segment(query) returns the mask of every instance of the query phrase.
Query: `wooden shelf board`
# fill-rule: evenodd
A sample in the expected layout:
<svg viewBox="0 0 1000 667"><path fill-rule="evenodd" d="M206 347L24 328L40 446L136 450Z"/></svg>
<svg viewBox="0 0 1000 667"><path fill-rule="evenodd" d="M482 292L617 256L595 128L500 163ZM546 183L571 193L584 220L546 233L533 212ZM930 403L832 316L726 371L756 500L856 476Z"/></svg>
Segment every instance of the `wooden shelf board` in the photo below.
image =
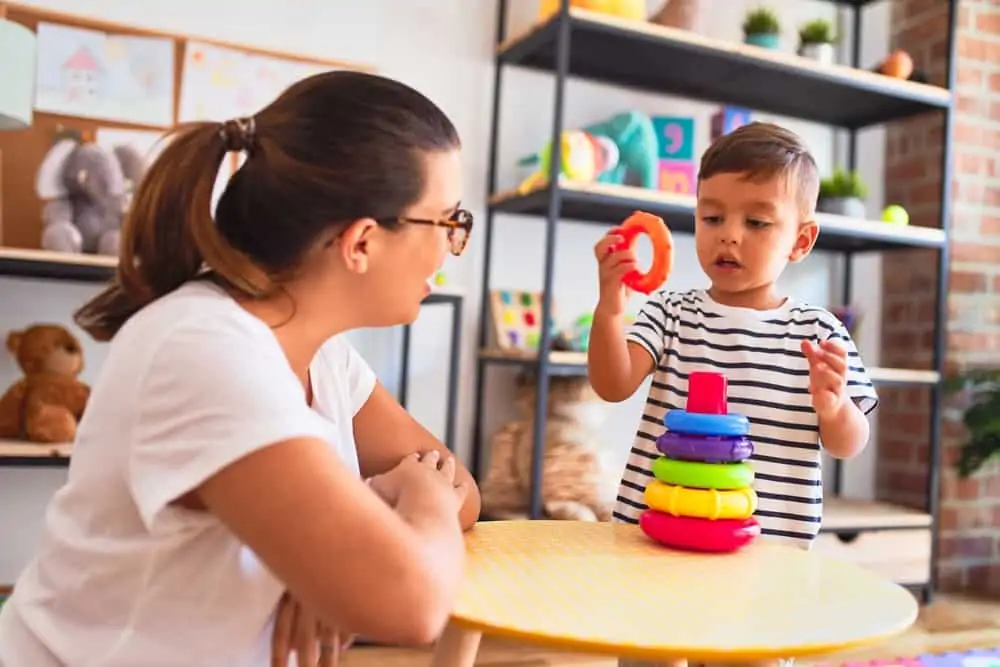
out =
<svg viewBox="0 0 1000 667"><path fill-rule="evenodd" d="M0 246L0 276L5 276L70 280L89 282L106 282L113 277L118 261L116 257L5 247ZM464 290L451 286L442 286L435 288L424 301L428 303L449 302L466 296Z"/></svg>
<svg viewBox="0 0 1000 667"><path fill-rule="evenodd" d="M822 63L790 53L705 36L686 30L622 18L574 7L570 9L571 44L568 69L572 76L635 89L748 108L848 128L860 128L948 107L953 97L947 88L899 79L844 65ZM552 72L556 71L557 15L510 38L497 48L500 62Z"/></svg>
<svg viewBox="0 0 1000 667"><path fill-rule="evenodd" d="M62 466L67 464L69 460L72 444L51 444L35 443L13 440L0 440L0 466L6 465L47 466Z"/></svg>
<svg viewBox="0 0 1000 667"><path fill-rule="evenodd" d="M0 247L0 276L36 278L88 282L106 282L113 277L117 264L117 257L103 256L6 247Z"/></svg>
<svg viewBox="0 0 1000 667"><path fill-rule="evenodd" d="M912 385L935 384L939 381L939 375L933 371L874 367L869 367L868 374L874 384L901 384ZM537 357L536 353L525 351L508 351L492 348L482 349L480 354L481 358L498 364L521 365L527 365L535 363ZM581 373L585 370L587 359L586 352L568 351L554 351L549 356L550 364L556 366L565 371L575 368Z"/></svg>
<svg viewBox="0 0 1000 667"><path fill-rule="evenodd" d="M662 216L673 232L689 234L695 233L695 197L637 187L597 183L582 183L565 180L559 186L561 218L610 225L619 223L637 208ZM824 213L816 215L820 230L816 245L816 250L835 251L869 252L908 247L943 247L948 239L941 229L893 224L875 220L862 220ZM509 190L497 192L490 196L488 203L496 212L543 217L547 215L550 189L544 185L525 191Z"/></svg>
<svg viewBox="0 0 1000 667"><path fill-rule="evenodd" d="M857 530L916 528L930 528L932 521L931 515L924 511L895 505L883 502L829 497L824 500L824 515L821 532L847 532Z"/></svg>

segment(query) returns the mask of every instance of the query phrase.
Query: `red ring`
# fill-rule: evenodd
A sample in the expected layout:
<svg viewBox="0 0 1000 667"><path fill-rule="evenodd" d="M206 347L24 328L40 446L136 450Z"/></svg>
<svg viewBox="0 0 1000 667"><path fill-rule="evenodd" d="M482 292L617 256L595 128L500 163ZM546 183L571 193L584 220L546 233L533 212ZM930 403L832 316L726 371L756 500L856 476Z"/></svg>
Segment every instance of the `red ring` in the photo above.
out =
<svg viewBox="0 0 1000 667"><path fill-rule="evenodd" d="M753 516L743 520L731 519L722 519L714 520L671 515L663 512L647 509L639 516L639 527L651 539L665 546L690 551L724 553L738 550L760 535L760 526Z"/></svg>

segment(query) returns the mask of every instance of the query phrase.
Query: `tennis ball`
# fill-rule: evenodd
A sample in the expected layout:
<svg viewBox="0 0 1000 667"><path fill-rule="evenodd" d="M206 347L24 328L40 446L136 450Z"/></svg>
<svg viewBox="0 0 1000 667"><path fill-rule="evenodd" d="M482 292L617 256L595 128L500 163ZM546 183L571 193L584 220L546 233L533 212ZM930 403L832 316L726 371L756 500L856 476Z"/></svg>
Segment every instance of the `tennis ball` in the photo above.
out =
<svg viewBox="0 0 1000 667"><path fill-rule="evenodd" d="M905 208L899 205L894 204L886 207L882 213L882 220L889 223L901 225L907 225L909 222L909 215Z"/></svg>

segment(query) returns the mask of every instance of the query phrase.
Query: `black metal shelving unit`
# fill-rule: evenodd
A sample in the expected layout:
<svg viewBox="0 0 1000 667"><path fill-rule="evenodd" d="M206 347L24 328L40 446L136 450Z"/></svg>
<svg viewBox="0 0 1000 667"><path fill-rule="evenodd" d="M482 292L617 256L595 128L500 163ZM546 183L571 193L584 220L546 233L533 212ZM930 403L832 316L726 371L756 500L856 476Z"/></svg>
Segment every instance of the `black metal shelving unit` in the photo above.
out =
<svg viewBox="0 0 1000 667"><path fill-rule="evenodd" d="M551 360L547 353L530 358L506 358L485 353L488 342L490 275L496 214L514 214L541 218L546 226L540 322L550 321L551 312L556 226L563 219L613 226L638 207L663 216L675 233L693 233L694 201L682 198L645 198L623 189L620 196L561 185L518 195L497 192L499 127L504 69L509 66L552 73L554 89L549 183L557 183L567 82L570 77L626 88L683 96L705 102L743 106L756 110L830 125L848 133L847 167L857 167L858 130L924 113L943 113L945 121L940 229L910 228L822 215L817 250L840 253L844 258L843 301L851 302L853 259L859 254L920 247L937 249L939 269L932 378L886 380L887 384L919 384L932 387L930 456L926 503L930 531L936 532L941 441L940 412L942 393L938 380L944 372L944 361L951 161L950 129L952 124L957 0L947 0L949 65L945 88L900 81L862 70L860 60L863 9L878 0L827 0L850 10L853 27L850 66L819 66L807 60L775 54L675 30L646 30L627 21L602 19L591 13L571 9L567 0L551 18L514 39L507 40L508 0L498 0L495 64L488 175L489 204L485 220L483 278L480 306L472 468L481 477L486 436L483 432L487 371L494 366L532 368L537 381L531 474L530 517L541 518L542 449L549 381L552 375L586 372L582 364ZM933 547L928 582L915 586L926 601L934 588L937 553ZM841 525L833 529L838 533L900 528L899 524L870 522L855 529ZM838 496L843 492L843 467L838 460L834 470L833 492ZM550 348L551 332L543 326L538 347L543 351Z"/></svg>
<svg viewBox="0 0 1000 667"><path fill-rule="evenodd" d="M87 283L105 283L114 276L116 263L114 258L89 255L72 255L43 251L0 248L0 277L13 277ZM443 290L433 292L424 299L423 304L449 307L452 312L451 341L448 370L444 444L454 452L461 350L464 295L456 291ZM63 467L68 465L69 457L44 453L44 446L38 446L39 454L4 454L4 444L0 441L0 467ZM411 325L403 325L398 398L405 407L408 395Z"/></svg>

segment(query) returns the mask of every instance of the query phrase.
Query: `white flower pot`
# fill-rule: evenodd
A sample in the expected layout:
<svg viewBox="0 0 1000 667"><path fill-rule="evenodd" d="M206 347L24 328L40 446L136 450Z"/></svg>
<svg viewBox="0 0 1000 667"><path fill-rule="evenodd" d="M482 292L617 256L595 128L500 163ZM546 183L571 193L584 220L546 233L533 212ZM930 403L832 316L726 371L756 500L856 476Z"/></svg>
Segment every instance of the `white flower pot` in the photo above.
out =
<svg viewBox="0 0 1000 667"><path fill-rule="evenodd" d="M833 44L827 43L811 43L800 45L798 52L800 56L812 59L825 64L833 64L835 60L835 48Z"/></svg>
<svg viewBox="0 0 1000 667"><path fill-rule="evenodd" d="M839 215L856 219L866 219L866 206L862 199L855 197L821 197L817 204L817 211Z"/></svg>

